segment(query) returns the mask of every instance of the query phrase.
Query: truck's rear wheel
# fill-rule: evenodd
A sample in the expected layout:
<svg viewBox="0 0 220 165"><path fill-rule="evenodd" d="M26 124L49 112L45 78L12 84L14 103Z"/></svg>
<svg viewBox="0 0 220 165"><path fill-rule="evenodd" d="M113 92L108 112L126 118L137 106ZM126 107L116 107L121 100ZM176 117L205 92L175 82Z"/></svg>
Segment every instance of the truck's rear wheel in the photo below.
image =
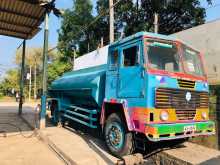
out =
<svg viewBox="0 0 220 165"><path fill-rule="evenodd" d="M108 148L112 154L118 157L122 157L122 156L131 154L133 151L134 147L133 136L131 132L128 132L127 128L121 117L118 114L114 113L108 117L106 122L104 132L105 130L105 135L104 133L106 144Z"/></svg>

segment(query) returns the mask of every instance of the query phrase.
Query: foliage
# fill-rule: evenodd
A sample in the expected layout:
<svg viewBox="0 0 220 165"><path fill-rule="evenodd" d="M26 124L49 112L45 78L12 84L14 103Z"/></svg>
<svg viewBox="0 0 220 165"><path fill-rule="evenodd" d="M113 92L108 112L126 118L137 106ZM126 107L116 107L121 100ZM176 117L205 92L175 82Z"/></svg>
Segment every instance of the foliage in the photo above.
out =
<svg viewBox="0 0 220 165"><path fill-rule="evenodd" d="M115 38L117 39L123 35L127 36L135 33L141 31L148 31L152 32L154 28L154 14L155 12L159 14L159 33L164 34L170 34L196 26L204 23L206 13L204 8L200 4L200 0L129 0L121 0L115 7ZM59 33L59 47L60 51L66 55L71 57L73 54L72 48L78 48L78 55L82 55L88 51L88 45L90 45L90 50L96 49L99 44L101 37L105 38L104 39L104 43L107 44L109 43L109 15L104 14L109 9L109 5L108 0L97 0L96 10L98 15L104 15L97 19L92 14L92 6L90 0L73 0L74 7L70 10L66 10L65 14L63 18L61 29ZM87 29L83 29L83 27L90 25L91 21L93 24ZM212 2L211 0L207 0L208 4ZM117 1L113 1L116 3Z"/></svg>
<svg viewBox="0 0 220 165"><path fill-rule="evenodd" d="M51 51L53 52L49 52L48 57L49 64L48 65L48 82L49 84L59 76L63 74L66 71L70 70L72 67L71 63L66 60L69 58L65 58L58 53L59 52ZM27 49L26 62L26 68L28 68L32 67L32 69L36 66L37 70L37 74L38 86L41 87L41 74L42 68L43 52L42 48L29 48ZM18 52L16 56L15 64L20 64L21 62L21 52ZM30 71L25 71L28 72ZM33 71L32 74L33 76Z"/></svg>
<svg viewBox="0 0 220 165"><path fill-rule="evenodd" d="M31 67L29 66L34 67L34 65L37 65L37 69L38 68L42 67L43 55L43 49L41 48L26 48L26 53L25 62L26 66ZM17 50L15 61L15 64L20 65L22 60L21 57L22 59L22 51L20 48L18 52ZM56 58L57 52L53 51L51 52L49 52L48 56L48 60L51 61L53 61L54 58Z"/></svg>
<svg viewBox="0 0 220 165"><path fill-rule="evenodd" d="M48 82L50 85L52 81L53 81L63 74L63 73L71 70L73 66L72 66L71 62L70 62L64 58L62 57L64 56L59 56L58 58L54 60L50 65L49 63L48 70Z"/></svg>
<svg viewBox="0 0 220 165"><path fill-rule="evenodd" d="M210 86L210 92L212 96L217 96L218 95L219 97L220 93L220 86L218 85L213 85L215 86Z"/></svg>
<svg viewBox="0 0 220 165"><path fill-rule="evenodd" d="M89 24L93 20L92 11L93 7L91 1L89 0L73 0L74 4L74 7L70 10L66 10L64 16L63 14L63 19L61 28L59 32L59 46L61 53L65 54L65 56L69 57L73 57L73 50L76 49L77 44L78 46L78 50L80 54L82 54L94 49L97 47L96 43L93 39L96 34L95 34L92 26L87 29L85 29L81 31L84 26Z"/></svg>
<svg viewBox="0 0 220 165"><path fill-rule="evenodd" d="M16 91L20 90L19 89L19 75L20 75L17 69L10 69L12 70L8 70L6 73L6 75L3 81L1 82L0 87L0 91L5 94L7 94L7 92L11 92L12 88L13 89Z"/></svg>
<svg viewBox="0 0 220 165"><path fill-rule="evenodd" d="M26 49L25 70L25 77L24 92L26 96L28 95L29 85L29 81L26 76L29 71L30 66L32 69L32 74L31 72L32 78L32 88L34 87L33 82L34 84L34 78L35 66L36 68L36 73L37 91L41 91L40 90L42 86L42 66L43 52L42 48L28 48ZM57 52L53 51L48 54L48 62L49 60L48 67L48 85L59 76L61 76L63 73L72 69L72 65L67 59L69 58L64 57L64 56ZM4 93L2 94L7 95L12 92L10 91L15 88L15 91L19 91L20 70L21 58L21 50L16 53L15 63L20 67L17 69L13 69L8 71L4 79L0 84L0 93Z"/></svg>
<svg viewBox="0 0 220 165"><path fill-rule="evenodd" d="M123 0L120 4L115 7L116 17L116 31L123 27L124 32L126 36L133 34L140 31L149 31L153 32L154 26L154 14L157 13L159 14L159 33L164 34L171 34L183 30L205 23L205 15L206 13L204 8L200 4L200 0L189 0L191 1L183 0L144 0L146 1L140 0ZM105 0L98 0L98 6L101 1L107 1ZM211 0L207 0L208 3L211 3ZM105 7L107 6L102 6Z"/></svg>

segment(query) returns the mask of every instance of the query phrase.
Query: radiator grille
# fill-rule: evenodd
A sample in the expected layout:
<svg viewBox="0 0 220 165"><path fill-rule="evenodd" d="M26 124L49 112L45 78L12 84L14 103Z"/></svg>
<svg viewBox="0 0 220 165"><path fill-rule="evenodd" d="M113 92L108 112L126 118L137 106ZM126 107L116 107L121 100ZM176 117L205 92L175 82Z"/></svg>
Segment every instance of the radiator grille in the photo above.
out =
<svg viewBox="0 0 220 165"><path fill-rule="evenodd" d="M176 109L176 113L178 120L193 120L196 114L196 109Z"/></svg>
<svg viewBox="0 0 220 165"><path fill-rule="evenodd" d="M178 79L178 81L179 87L184 88L189 88L193 89L195 86L195 81L186 80Z"/></svg>
<svg viewBox="0 0 220 165"><path fill-rule="evenodd" d="M207 92L203 92L188 90L182 89L162 88L157 88L156 91L155 103L155 107L161 109L167 109L169 108L176 109L176 114L179 120L192 120L194 117L196 113L196 109L199 108L208 108L209 101ZM191 99L187 101L186 97L187 93L190 93L191 97Z"/></svg>

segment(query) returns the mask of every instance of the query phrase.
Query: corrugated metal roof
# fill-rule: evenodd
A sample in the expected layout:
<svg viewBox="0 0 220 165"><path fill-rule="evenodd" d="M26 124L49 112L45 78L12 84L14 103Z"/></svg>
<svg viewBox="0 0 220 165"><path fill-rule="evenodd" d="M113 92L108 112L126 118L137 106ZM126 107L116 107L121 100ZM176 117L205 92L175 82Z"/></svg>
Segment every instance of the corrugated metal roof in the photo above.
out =
<svg viewBox="0 0 220 165"><path fill-rule="evenodd" d="M40 2L42 2L42 0L0 0L0 35L4 35L14 37L25 39L30 39L40 30L39 26L42 22L46 11L46 9L41 6L40 7Z"/></svg>

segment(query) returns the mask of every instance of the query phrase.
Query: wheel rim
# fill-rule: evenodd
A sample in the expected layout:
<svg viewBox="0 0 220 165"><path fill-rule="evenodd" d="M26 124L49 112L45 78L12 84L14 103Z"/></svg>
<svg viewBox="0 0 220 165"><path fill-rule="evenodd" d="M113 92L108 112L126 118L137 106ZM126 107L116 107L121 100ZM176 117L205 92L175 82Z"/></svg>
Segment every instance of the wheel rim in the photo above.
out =
<svg viewBox="0 0 220 165"><path fill-rule="evenodd" d="M111 146L116 149L118 150L118 149L122 148L124 141L124 132L122 128L118 123L114 122L115 123L111 123L108 128L108 135L109 139L108 137Z"/></svg>

